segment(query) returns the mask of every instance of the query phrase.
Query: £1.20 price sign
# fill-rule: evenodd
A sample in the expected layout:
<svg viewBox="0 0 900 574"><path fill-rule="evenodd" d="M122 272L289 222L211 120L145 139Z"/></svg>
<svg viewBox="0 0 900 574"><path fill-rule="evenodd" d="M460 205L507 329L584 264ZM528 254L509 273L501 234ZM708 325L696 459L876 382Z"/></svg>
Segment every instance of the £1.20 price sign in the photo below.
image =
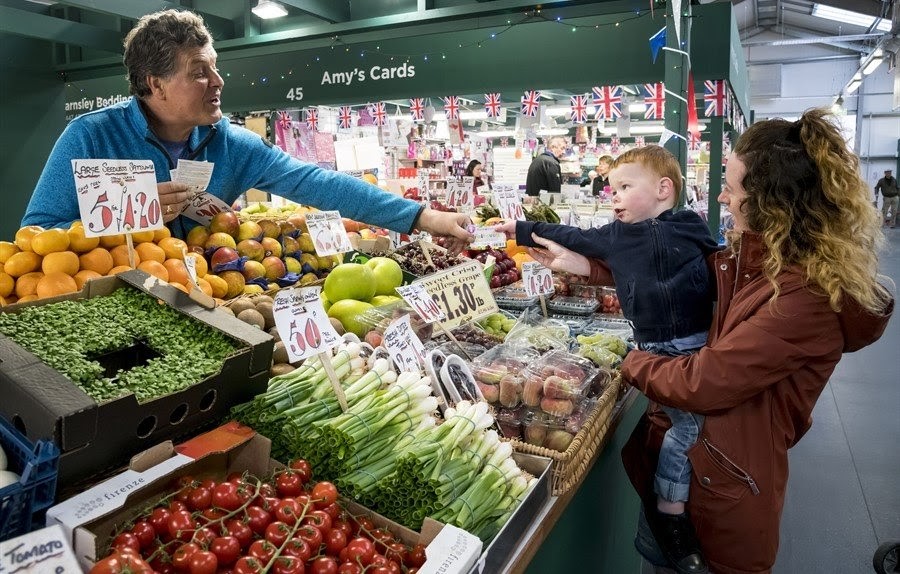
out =
<svg viewBox="0 0 900 574"><path fill-rule="evenodd" d="M328 318L321 301L319 287L283 289L276 294L273 309L276 326L280 337L284 343L290 359L292 363L331 349L339 343L341 339Z"/></svg>
<svg viewBox="0 0 900 574"><path fill-rule="evenodd" d="M475 259L416 280L412 285L422 285L432 299L447 317L440 320L441 325L448 329L453 329L461 324L482 318L499 310L483 272L483 265Z"/></svg>
<svg viewBox="0 0 900 574"><path fill-rule="evenodd" d="M517 190L512 186L504 185L502 186L498 184L493 192L493 197L497 203L498 209L500 213L500 217L506 220L525 220L524 211L522 206L522 202Z"/></svg>
<svg viewBox="0 0 900 574"><path fill-rule="evenodd" d="M409 285L397 287L396 290L412 309L428 324L445 319L446 315L438 304L429 294L423 285L413 283Z"/></svg>
<svg viewBox="0 0 900 574"><path fill-rule="evenodd" d="M550 269L536 262L525 262L522 266L522 277L524 289L527 297L532 297L544 295L551 295L555 292Z"/></svg>
<svg viewBox="0 0 900 574"><path fill-rule="evenodd" d="M80 159L71 161L81 219L86 237L95 237L159 229L164 227L153 162L149 160Z"/></svg>

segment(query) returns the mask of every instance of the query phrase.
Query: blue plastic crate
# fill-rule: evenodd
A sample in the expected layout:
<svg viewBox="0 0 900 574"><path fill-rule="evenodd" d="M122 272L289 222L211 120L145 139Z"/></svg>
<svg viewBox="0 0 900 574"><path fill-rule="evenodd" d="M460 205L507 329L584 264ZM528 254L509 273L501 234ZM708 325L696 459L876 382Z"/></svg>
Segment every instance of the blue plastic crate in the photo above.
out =
<svg viewBox="0 0 900 574"><path fill-rule="evenodd" d="M53 442L41 440L34 445L4 418L0 415L0 443L8 459L8 469L20 475L20 481L0 489L0 542L26 533L44 526L43 516L46 510L54 503L60 451Z"/></svg>

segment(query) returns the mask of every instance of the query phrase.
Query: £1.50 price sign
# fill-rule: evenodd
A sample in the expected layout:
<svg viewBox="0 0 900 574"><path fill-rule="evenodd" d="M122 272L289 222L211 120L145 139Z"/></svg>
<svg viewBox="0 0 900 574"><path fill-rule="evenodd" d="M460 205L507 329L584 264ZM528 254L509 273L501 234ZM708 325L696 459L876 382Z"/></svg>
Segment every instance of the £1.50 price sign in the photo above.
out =
<svg viewBox="0 0 900 574"><path fill-rule="evenodd" d="M438 304L432 298L426 290L424 286L419 284L411 284L409 285L397 287L396 290L417 314L428 324L445 319L446 315Z"/></svg>
<svg viewBox="0 0 900 574"><path fill-rule="evenodd" d="M319 287L283 289L276 294L273 309L276 326L280 337L284 343L290 359L292 363L331 349L339 343L341 339L328 318L321 301Z"/></svg>
<svg viewBox="0 0 900 574"><path fill-rule="evenodd" d="M521 199L518 194L518 191L512 186L505 186L497 185L493 192L493 196L497 203L500 217L506 220L525 220L524 212Z"/></svg>
<svg viewBox="0 0 900 574"><path fill-rule="evenodd" d="M551 295L555 292L550 269L536 262L525 262L522 266L522 277L524 289L527 297L532 297L544 295Z"/></svg>
<svg viewBox="0 0 900 574"><path fill-rule="evenodd" d="M435 303L440 307L446 317L440 321L441 325L449 330L466 322L473 321L499 311L484 275L482 264L474 259L467 262L416 280L413 285L422 285Z"/></svg>
<svg viewBox="0 0 900 574"><path fill-rule="evenodd" d="M81 219L86 237L95 237L159 229L164 226L158 192L153 161L147 160L78 159L72 160L73 174Z"/></svg>

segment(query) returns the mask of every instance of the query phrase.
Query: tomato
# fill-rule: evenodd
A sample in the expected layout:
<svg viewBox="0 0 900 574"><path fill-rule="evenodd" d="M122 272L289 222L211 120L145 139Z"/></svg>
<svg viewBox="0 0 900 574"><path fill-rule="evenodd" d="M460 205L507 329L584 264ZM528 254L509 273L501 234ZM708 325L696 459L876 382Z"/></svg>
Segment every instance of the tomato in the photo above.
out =
<svg viewBox="0 0 900 574"><path fill-rule="evenodd" d="M248 519L247 523L251 530L258 535L262 536L266 527L273 521L272 516L268 511L256 506L248 506L245 510Z"/></svg>
<svg viewBox="0 0 900 574"><path fill-rule="evenodd" d="M286 541L291 534L291 527L285 523L280 521L276 521L269 524L266 529L264 535L266 540L279 547Z"/></svg>
<svg viewBox="0 0 900 574"><path fill-rule="evenodd" d="M326 481L322 481L315 484L311 492L311 496L317 508L323 508L337 501L338 491L334 484Z"/></svg>
<svg viewBox="0 0 900 574"><path fill-rule="evenodd" d="M426 560L425 545L421 544L417 544L410 549L404 562L406 566L419 568L424 564Z"/></svg>
<svg viewBox="0 0 900 574"><path fill-rule="evenodd" d="M273 574L305 574L305 569L304 562L295 557L281 556L276 558L271 570Z"/></svg>
<svg viewBox="0 0 900 574"><path fill-rule="evenodd" d="M321 556L314 559L310 564L310 574L337 574L338 570L337 562L332 557Z"/></svg>
<svg viewBox="0 0 900 574"><path fill-rule="evenodd" d="M349 561L345 561L340 564L338 570L338 574L362 574L363 570L358 564Z"/></svg>
<svg viewBox="0 0 900 574"><path fill-rule="evenodd" d="M242 484L245 482L244 478L245 478L243 473L238 471L234 471L229 473L226 478L226 482L232 483L236 485Z"/></svg>
<svg viewBox="0 0 900 574"><path fill-rule="evenodd" d="M211 543L218 536L208 527L201 527L196 530L194 535L192 541L204 548L208 548Z"/></svg>
<svg viewBox="0 0 900 574"><path fill-rule="evenodd" d="M338 530L343 531L348 541L352 538L354 534L352 526L348 520L341 518L333 520L332 527L333 530Z"/></svg>
<svg viewBox="0 0 900 574"><path fill-rule="evenodd" d="M296 532L296 536L307 542L313 554L318 554L321 545L323 540L323 535L319 529L311 525L303 525L298 528Z"/></svg>
<svg viewBox="0 0 900 574"><path fill-rule="evenodd" d="M157 534L168 534L168 519L171 513L167 508L159 507L161 508L155 508L151 513L148 519L149 522L153 527Z"/></svg>
<svg viewBox="0 0 900 574"><path fill-rule="evenodd" d="M395 538L391 532L387 530L382 528L378 528L370 532L372 539L385 547L390 544L396 542ZM383 546L377 546L380 548Z"/></svg>
<svg viewBox="0 0 900 574"><path fill-rule="evenodd" d="M230 511L240 508L244 501L239 494L239 489L238 485L232 482L225 482L220 484L212 491L211 502L214 507Z"/></svg>
<svg viewBox="0 0 900 574"><path fill-rule="evenodd" d="M195 511L201 511L210 507L212 500L212 493L208 488L201 486L190 490L186 503L188 504L189 508Z"/></svg>
<svg viewBox="0 0 900 574"><path fill-rule="evenodd" d="M347 545L347 538L343 531L335 529L328 531L324 538L324 542L327 554L334 556L337 556Z"/></svg>
<svg viewBox="0 0 900 574"><path fill-rule="evenodd" d="M361 536L353 539L347 544L347 554L350 561L359 562L364 566L368 566L372 561L376 553L374 543L370 540Z"/></svg>
<svg viewBox="0 0 900 574"><path fill-rule="evenodd" d="M200 550L199 546L191 542L181 545L172 555L172 563L176 570L184 572L189 571L190 559L192 555Z"/></svg>
<svg viewBox="0 0 900 574"><path fill-rule="evenodd" d="M188 505L188 500L191 493L195 487L191 486L183 486L177 493L174 498L174 500L181 502L186 505Z"/></svg>
<svg viewBox="0 0 900 574"><path fill-rule="evenodd" d="M301 480L300 476L292 471L288 470L283 472L276 477L275 485L278 496L283 497L292 497L302 493L303 491L303 483Z"/></svg>
<svg viewBox="0 0 900 574"><path fill-rule="evenodd" d="M310 495L304 492L292 498L305 510L311 509L312 502Z"/></svg>
<svg viewBox="0 0 900 574"><path fill-rule="evenodd" d="M367 533L375 529L375 526L371 519L365 516L364 516L354 518L358 526L358 530L361 530Z"/></svg>
<svg viewBox="0 0 900 574"><path fill-rule="evenodd" d="M320 529L324 535L330 531L332 527L332 520L331 516L321 510L315 510L307 515L302 521L301 524L310 524Z"/></svg>
<svg viewBox="0 0 900 574"><path fill-rule="evenodd" d="M340 506L336 502L329 505L320 509L330 516L332 520L336 520L341 516L342 510Z"/></svg>
<svg viewBox="0 0 900 574"><path fill-rule="evenodd" d="M264 497L260 495L254 498L250 505L258 507L269 512L273 512L275 508L281 501L281 499L276 497Z"/></svg>
<svg viewBox="0 0 900 574"><path fill-rule="evenodd" d="M260 563L260 561L252 557L241 557L235 564L233 570L234 574L262 574L265 564Z"/></svg>
<svg viewBox="0 0 900 574"><path fill-rule="evenodd" d="M199 550L190 557L188 570L190 574L216 574L218 567L218 560L216 556L213 552L206 550Z"/></svg>
<svg viewBox="0 0 900 574"><path fill-rule="evenodd" d="M274 508L274 514L277 520L279 520L289 525L293 526L303 514L303 508L297 501L292 498L287 498L280 501Z"/></svg>
<svg viewBox="0 0 900 574"><path fill-rule="evenodd" d="M128 551L123 552L115 552L109 556L97 562L90 570L90 574L153 574L153 570L138 554Z"/></svg>
<svg viewBox="0 0 900 574"><path fill-rule="evenodd" d="M194 477L191 475L185 475L178 478L175 485L179 488L189 487L193 487L199 485L199 482L195 481Z"/></svg>
<svg viewBox="0 0 900 574"><path fill-rule="evenodd" d="M376 566L373 568L365 570L367 574L392 574L392 570L387 566Z"/></svg>
<svg viewBox="0 0 900 574"><path fill-rule="evenodd" d="M123 532L115 537L111 545L112 549L120 549L129 548L139 553L141 549L141 544L139 538L134 534L130 532Z"/></svg>
<svg viewBox="0 0 900 574"><path fill-rule="evenodd" d="M209 546L210 551L215 554L220 565L231 565L240 557L241 551L241 545L237 537L229 535L215 538Z"/></svg>
<svg viewBox="0 0 900 574"><path fill-rule="evenodd" d="M148 548L156 538L156 532L151 523L147 520L140 520L134 524L130 532L136 537L142 549Z"/></svg>
<svg viewBox="0 0 900 574"><path fill-rule="evenodd" d="M198 523L203 524L210 524L217 525L226 514L226 512L211 507L202 511L197 518ZM217 526L215 530L220 530Z"/></svg>
<svg viewBox="0 0 900 574"><path fill-rule="evenodd" d="M247 555L258 559L264 565L268 563L278 550L278 548L268 541L263 539L253 541L248 550Z"/></svg>
<svg viewBox="0 0 900 574"><path fill-rule="evenodd" d="M388 545L387 549L385 551L385 556L390 560L396 561L404 564L408 556L408 550L405 544L397 542Z"/></svg>
<svg viewBox="0 0 900 574"><path fill-rule="evenodd" d="M231 519L224 523L229 535L237 539L241 548L246 548L251 542L253 538L253 532L249 525L238 519Z"/></svg>
<svg viewBox="0 0 900 574"><path fill-rule="evenodd" d="M188 506L183 502L176 500L172 500L169 505L168 508L171 513L188 510Z"/></svg>
<svg viewBox="0 0 900 574"><path fill-rule="evenodd" d="M308 543L301 538L296 537L287 541L281 551L282 555L296 557L305 563L312 556L312 552Z"/></svg>
<svg viewBox="0 0 900 574"><path fill-rule="evenodd" d="M168 531L171 537L179 539L183 541L189 541L193 535L197 525L190 512L184 510L173 512L170 517L168 523Z"/></svg>
<svg viewBox="0 0 900 574"><path fill-rule="evenodd" d="M312 476L312 467L309 462L303 459L298 459L290 463L290 467L300 478L302 483L305 484L311 480Z"/></svg>
<svg viewBox="0 0 900 574"><path fill-rule="evenodd" d="M406 574L417 574L419 570L419 567L413 567L407 569Z"/></svg>
<svg viewBox="0 0 900 574"><path fill-rule="evenodd" d="M259 486L259 490L258 494L263 497L272 497L276 496L276 491L273 485L269 483L261 483Z"/></svg>

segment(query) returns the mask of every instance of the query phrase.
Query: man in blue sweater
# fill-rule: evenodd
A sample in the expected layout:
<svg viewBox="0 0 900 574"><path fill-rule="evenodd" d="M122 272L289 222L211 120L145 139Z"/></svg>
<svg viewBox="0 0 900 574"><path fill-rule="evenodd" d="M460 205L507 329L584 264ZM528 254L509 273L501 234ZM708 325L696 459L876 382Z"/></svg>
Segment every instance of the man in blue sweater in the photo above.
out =
<svg viewBox="0 0 900 574"><path fill-rule="evenodd" d="M150 159L154 163L163 217L174 235L183 237L196 223L179 215L190 195L187 185L171 182L170 173L180 158L214 163L208 191L231 205L247 189L257 188L303 204L341 212L342 216L406 233L415 228L448 238L448 247L456 252L473 239L466 227L470 222L466 215L434 211L349 176L298 161L247 129L231 125L220 109L223 80L216 67L217 58L211 36L200 17L188 11L167 10L142 17L126 37L124 60L132 99L79 117L71 121L53 147L21 224L47 227L62 227L80 218L71 161L77 159Z"/></svg>

